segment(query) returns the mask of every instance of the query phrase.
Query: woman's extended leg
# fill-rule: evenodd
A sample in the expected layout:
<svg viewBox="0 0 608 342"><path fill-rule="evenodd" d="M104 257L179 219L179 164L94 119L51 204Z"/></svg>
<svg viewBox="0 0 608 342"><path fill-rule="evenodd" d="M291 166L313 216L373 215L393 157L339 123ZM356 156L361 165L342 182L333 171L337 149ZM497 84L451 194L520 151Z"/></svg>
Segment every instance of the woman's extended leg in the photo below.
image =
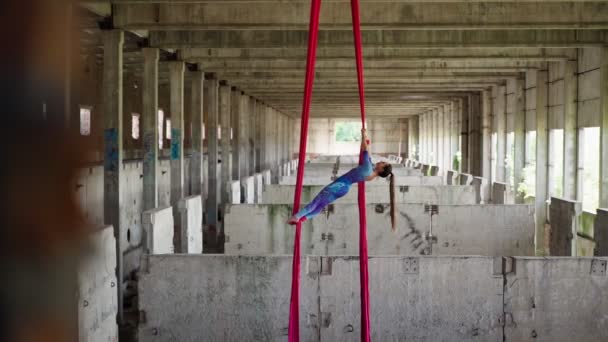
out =
<svg viewBox="0 0 608 342"><path fill-rule="evenodd" d="M347 184L343 184L338 182L339 183L332 183L321 191L308 205L303 208L288 221L289 224L295 224L301 221L304 221L318 214L329 204L348 193L349 187Z"/></svg>

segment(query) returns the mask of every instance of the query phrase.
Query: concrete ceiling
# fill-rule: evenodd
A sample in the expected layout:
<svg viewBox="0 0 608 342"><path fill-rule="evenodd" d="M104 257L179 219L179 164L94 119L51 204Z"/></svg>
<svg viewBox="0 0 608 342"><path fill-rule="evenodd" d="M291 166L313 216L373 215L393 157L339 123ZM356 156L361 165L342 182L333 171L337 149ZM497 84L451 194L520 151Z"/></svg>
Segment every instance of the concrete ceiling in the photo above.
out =
<svg viewBox="0 0 608 342"><path fill-rule="evenodd" d="M557 62L576 58L576 48L608 45L608 1L554 0L539 1L525 0L486 1L482 0L381 0L360 0L364 56L367 109L370 116L402 117L419 114L505 82L509 79L521 77L526 70L541 68L545 62ZM310 0L115 0L111 1L83 1L83 5L101 15L111 15L115 26L146 37L151 46L177 52L178 57L199 67L231 85L290 115L300 116L304 78ZM322 0L316 78L311 115L319 117L355 117L359 114L349 0ZM125 60L133 75L141 74L143 68L137 47L130 46L135 50ZM166 78L161 67L161 82Z"/></svg>

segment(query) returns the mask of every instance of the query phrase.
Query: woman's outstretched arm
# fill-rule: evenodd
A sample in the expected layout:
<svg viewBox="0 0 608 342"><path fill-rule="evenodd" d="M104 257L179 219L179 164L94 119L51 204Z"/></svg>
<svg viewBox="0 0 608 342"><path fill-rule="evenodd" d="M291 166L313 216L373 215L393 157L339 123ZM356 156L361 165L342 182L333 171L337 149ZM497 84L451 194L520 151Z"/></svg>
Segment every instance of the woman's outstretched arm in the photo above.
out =
<svg viewBox="0 0 608 342"><path fill-rule="evenodd" d="M361 150L364 151L368 151L368 138L367 133L365 128L362 128L361 132L362 136L361 143Z"/></svg>

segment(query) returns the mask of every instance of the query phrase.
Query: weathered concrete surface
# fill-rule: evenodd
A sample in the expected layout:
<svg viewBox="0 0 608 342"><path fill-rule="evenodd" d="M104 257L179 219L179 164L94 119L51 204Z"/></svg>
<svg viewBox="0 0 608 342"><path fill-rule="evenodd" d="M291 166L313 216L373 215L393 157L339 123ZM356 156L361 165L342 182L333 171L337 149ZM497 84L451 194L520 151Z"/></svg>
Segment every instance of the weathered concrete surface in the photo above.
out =
<svg viewBox="0 0 608 342"><path fill-rule="evenodd" d="M159 208L152 210L146 211L142 213L142 221L145 239L144 239L146 247L145 249L151 254L167 254L174 253L174 224L172 207L168 206L168 207Z"/></svg>
<svg viewBox="0 0 608 342"><path fill-rule="evenodd" d="M443 177L437 176L405 176L403 177L396 177L395 184L399 186L428 185L443 185ZM304 185L326 185L332 182L332 176L309 176L305 174ZM296 185L296 176L290 176L288 177L283 177L278 184L282 185ZM385 182L381 179L378 179L365 183L371 185L378 182Z"/></svg>
<svg viewBox="0 0 608 342"><path fill-rule="evenodd" d="M397 203L416 204L476 204L476 196L474 186L431 186L421 185L419 186L402 186L396 187L396 194L395 199ZM293 202L295 186L279 185L271 185L265 189L262 203L267 204L289 204ZM380 184L383 182L373 182L372 185L366 187L366 199L367 203L389 203L390 199L389 188L388 183ZM309 203L321 190L324 186L304 186L302 194L302 203ZM357 186L352 186L350 192L335 202L340 204L351 203L357 203Z"/></svg>
<svg viewBox="0 0 608 342"><path fill-rule="evenodd" d="M242 203L241 185L239 181L229 182L230 196L230 203L233 204L238 204Z"/></svg>
<svg viewBox="0 0 608 342"><path fill-rule="evenodd" d="M258 173L257 173L253 176L254 178L254 203L262 203L262 198L264 189L263 178L262 174Z"/></svg>
<svg viewBox="0 0 608 342"><path fill-rule="evenodd" d="M149 271L142 274L139 283L139 308L146 314L146 322L139 325L139 336L141 341L174 341L187 342L210 341L286 341L289 314L291 257L255 257L172 255L168 256L149 256ZM304 342L318 340L318 276L319 264L316 258L302 258L300 317L300 336Z"/></svg>
<svg viewBox="0 0 608 342"><path fill-rule="evenodd" d="M515 204L514 196L508 184L500 182L492 182L492 203L497 204Z"/></svg>
<svg viewBox="0 0 608 342"><path fill-rule="evenodd" d="M481 204L481 203L485 204L490 202L490 185L489 187L488 182L485 178L479 177L473 177L472 183L471 183L475 190L476 194L476 203Z"/></svg>
<svg viewBox="0 0 608 342"><path fill-rule="evenodd" d="M94 233L88 238L91 254L80 263L78 274L78 323L79 341L86 342L113 342L118 340L118 327L116 321L118 306L116 287L118 283L115 275L116 261L116 246L113 229L110 225Z"/></svg>
<svg viewBox="0 0 608 342"><path fill-rule="evenodd" d="M433 216L433 233L437 238L437 243L433 245L433 255L534 255L534 212L531 206L521 205L500 206L494 205L463 205L461 206L439 206L439 215ZM294 228L285 223L291 215L291 205L233 205L228 207L225 223L226 240L225 247L225 254L291 254L293 249ZM377 205L367 204L368 242L370 254L387 255L412 255L429 254L429 245L424 236L429 230L429 216L424 211L424 205L414 204L398 204L397 209L397 232L391 232L388 205L384 204ZM302 253L314 255L349 255L358 253L358 206L354 204L334 204L310 221L306 222L302 231Z"/></svg>
<svg viewBox="0 0 608 342"><path fill-rule="evenodd" d="M469 185L471 184L473 180L473 176L470 174L462 173L457 176L458 177L458 181L457 184L462 185Z"/></svg>
<svg viewBox="0 0 608 342"><path fill-rule="evenodd" d="M596 242L596 248L595 253L599 256L608 256L608 209L597 209L597 212L594 227L594 239Z"/></svg>
<svg viewBox="0 0 608 342"><path fill-rule="evenodd" d="M446 179L445 184L448 185L453 185L457 183L454 180L457 174L457 172L452 170L448 170L447 172L446 170Z"/></svg>
<svg viewBox="0 0 608 342"><path fill-rule="evenodd" d="M180 200L179 207L181 218L182 235L181 239L182 243L182 249L179 253L194 254L199 254L203 252L203 237L202 233L203 213L203 209L201 196L192 196Z"/></svg>
<svg viewBox="0 0 608 342"><path fill-rule="evenodd" d="M607 258L517 258L509 259L485 257L401 257L373 256L369 259L372 339L376 341L501 341L514 342L538 340L543 341L603 341L607 339L608 281L605 271ZM288 321L290 272L292 260L290 256L235 256L170 255L166 256L150 256L147 271L141 275L139 286L139 307L145 314L146 322L139 326L140 339L147 341L282 341L286 339ZM358 258L350 256L318 257L302 257L300 321L301 337L303 341L351 341L359 339L360 313Z"/></svg>
<svg viewBox="0 0 608 342"><path fill-rule="evenodd" d="M565 200L560 198L552 197L550 208L550 222L551 228L550 232L549 247L550 255L555 256L576 256L576 244L579 221L582 213L582 203L580 202Z"/></svg>
<svg viewBox="0 0 608 342"><path fill-rule="evenodd" d="M251 204L255 203L255 180L253 176L241 179L241 186L243 203Z"/></svg>
<svg viewBox="0 0 608 342"><path fill-rule="evenodd" d="M515 259L515 272L506 275L505 300L505 308L509 315L505 329L505 337L507 341L608 341L608 278L606 274L606 265L608 258L519 258Z"/></svg>

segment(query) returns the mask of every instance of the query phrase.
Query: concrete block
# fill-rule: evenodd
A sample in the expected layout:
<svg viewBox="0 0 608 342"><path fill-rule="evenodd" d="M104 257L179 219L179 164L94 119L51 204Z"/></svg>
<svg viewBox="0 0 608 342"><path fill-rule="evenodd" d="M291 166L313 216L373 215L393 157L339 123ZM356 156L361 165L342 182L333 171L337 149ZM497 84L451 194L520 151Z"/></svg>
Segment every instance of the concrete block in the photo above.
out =
<svg viewBox="0 0 608 342"><path fill-rule="evenodd" d="M551 256L576 256L576 243L579 220L582 213L582 203L558 198L552 197L550 207L550 228L549 250Z"/></svg>
<svg viewBox="0 0 608 342"><path fill-rule="evenodd" d="M262 173L263 177L264 185L268 185L272 183L272 178L271 171L269 170L266 170L262 171Z"/></svg>
<svg viewBox="0 0 608 342"><path fill-rule="evenodd" d="M232 204L239 204L243 202L242 199L243 201L241 190L241 184L238 180L233 182L229 182L228 188L230 191L230 196L229 196L231 205Z"/></svg>
<svg viewBox="0 0 608 342"><path fill-rule="evenodd" d="M597 209L597 212L594 227L594 239L596 242L595 250L595 254L599 256L608 256L608 209Z"/></svg>
<svg viewBox="0 0 608 342"><path fill-rule="evenodd" d="M430 169L430 176L438 176L439 174L439 167L437 166L431 166Z"/></svg>
<svg viewBox="0 0 608 342"><path fill-rule="evenodd" d="M170 254L174 253L174 246L173 242L174 236L174 228L173 211L172 207L164 207L142 212L142 222L143 223L146 249L149 254Z"/></svg>
<svg viewBox="0 0 608 342"><path fill-rule="evenodd" d="M287 339L292 257L264 257L181 255L162 256L149 256L149 270L141 275L139 283L139 308L147 319L139 325L139 337L141 341L157 342L174 341L187 342L210 341L281 341ZM301 261L302 268L300 294L300 336L303 341L318 341L318 329L320 322L318 315L318 272L320 263L318 257L303 257Z"/></svg>
<svg viewBox="0 0 608 342"><path fill-rule="evenodd" d="M255 181L254 177L246 177L241 180L242 199L245 200L241 203L251 204L255 203Z"/></svg>
<svg viewBox="0 0 608 342"><path fill-rule="evenodd" d="M254 194L255 192L254 201L256 203L262 203L262 198L264 189L263 178L262 174L261 173L257 173L253 176L254 178Z"/></svg>
<svg viewBox="0 0 608 342"><path fill-rule="evenodd" d="M182 243L182 249L181 253L192 254L199 254L203 252L203 238L202 233L203 213L202 200L200 195L185 198L179 201L179 207L181 219L181 223L182 235L181 239Z"/></svg>
<svg viewBox="0 0 608 342"><path fill-rule="evenodd" d="M462 173L458 175L458 183L456 184L463 185L471 185L473 180L473 176L470 174Z"/></svg>
<svg viewBox="0 0 608 342"><path fill-rule="evenodd" d="M505 289L505 308L507 320L505 326L505 341L608 341L608 315L608 278L605 273L592 271L595 263L600 271L602 262L604 271L607 258L598 259L586 258L529 258L515 257L515 272L506 274Z"/></svg>
<svg viewBox="0 0 608 342"><path fill-rule="evenodd" d="M534 213L533 206L521 205L473 205L443 206L439 205L439 214L433 217L433 232L437 239L437 243L433 245L433 255L534 255ZM292 212L290 205L232 205L225 219L225 232L226 236L225 253L247 255L256 254L291 254L293 249L294 228L285 224ZM382 204L367 204L368 244L370 254L385 255L418 255L429 252L429 242L424 238L429 230L430 219L424 210L424 205L416 204L397 204L397 232L391 232L388 205ZM302 233L302 253L314 255L349 255L358 253L358 204L335 204L305 224Z"/></svg>
<svg viewBox="0 0 608 342"><path fill-rule="evenodd" d="M510 185L500 182L493 182L492 185L492 203L497 204L511 204L515 203L514 195L510 189Z"/></svg>
<svg viewBox="0 0 608 342"><path fill-rule="evenodd" d="M457 172L452 170L447 170L446 175L446 182L445 180L446 185L454 185L454 177L456 176Z"/></svg>
<svg viewBox="0 0 608 342"><path fill-rule="evenodd" d="M429 175L430 165L426 164L422 164L421 166L421 170L424 176L425 175Z"/></svg>
<svg viewBox="0 0 608 342"><path fill-rule="evenodd" d="M116 323L116 317L118 308L117 291L117 280L115 275L116 261L116 244L112 225L91 234L88 240L91 254L82 260L79 266L78 275L78 327L79 341L88 342L95 342L100 341L111 342L118 341L118 327Z"/></svg>
<svg viewBox="0 0 608 342"><path fill-rule="evenodd" d="M490 203L490 187L487 180L481 177L473 177L472 183L471 183L475 190L476 194L476 203L481 204L485 204Z"/></svg>

